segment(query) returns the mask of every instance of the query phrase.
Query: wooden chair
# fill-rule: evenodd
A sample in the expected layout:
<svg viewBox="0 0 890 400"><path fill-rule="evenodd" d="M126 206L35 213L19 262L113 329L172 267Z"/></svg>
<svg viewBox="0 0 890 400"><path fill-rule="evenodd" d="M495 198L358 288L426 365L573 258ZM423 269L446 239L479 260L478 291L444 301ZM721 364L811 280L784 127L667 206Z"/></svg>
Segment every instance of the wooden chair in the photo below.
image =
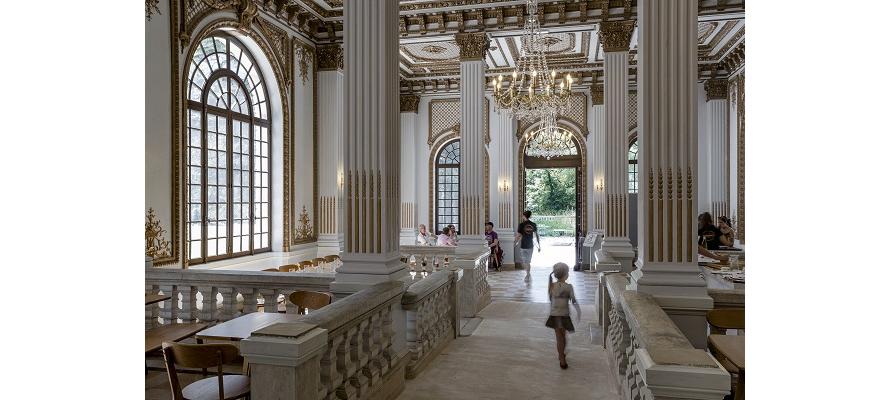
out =
<svg viewBox="0 0 890 400"><path fill-rule="evenodd" d="M303 268L298 264L289 264L287 265L279 266L277 270L281 272L296 272Z"/></svg>
<svg viewBox="0 0 890 400"><path fill-rule="evenodd" d="M306 310L316 310L327 305L332 303L332 296L326 293L307 291L296 291L289 296L289 300L298 307L298 313L301 314Z"/></svg>
<svg viewBox="0 0 890 400"><path fill-rule="evenodd" d="M223 375L223 365L239 362L243 362L237 346L230 344L185 344L164 342L162 347L165 363L174 400L226 400L250 397L250 378L246 375ZM184 389L180 385L176 365L188 368L217 368L217 376L203 379L188 385Z"/></svg>
<svg viewBox="0 0 890 400"><path fill-rule="evenodd" d="M313 266L313 262L309 260L307 260L299 263L301 271L303 269L310 268Z"/></svg>
<svg viewBox="0 0 890 400"><path fill-rule="evenodd" d="M261 271L268 272L279 272L281 267L277 268L268 268Z"/></svg>
<svg viewBox="0 0 890 400"><path fill-rule="evenodd" d="M334 261L339 259L340 258L339 255L328 255L323 258L326 263L329 263L334 262Z"/></svg>
<svg viewBox="0 0 890 400"><path fill-rule="evenodd" d="M745 330L744 309L715 309L707 312L707 318L712 334L726 334L727 329Z"/></svg>
<svg viewBox="0 0 890 400"><path fill-rule="evenodd" d="M312 265L316 267L324 263L325 263L325 259L320 257L318 258L314 258L312 261Z"/></svg>

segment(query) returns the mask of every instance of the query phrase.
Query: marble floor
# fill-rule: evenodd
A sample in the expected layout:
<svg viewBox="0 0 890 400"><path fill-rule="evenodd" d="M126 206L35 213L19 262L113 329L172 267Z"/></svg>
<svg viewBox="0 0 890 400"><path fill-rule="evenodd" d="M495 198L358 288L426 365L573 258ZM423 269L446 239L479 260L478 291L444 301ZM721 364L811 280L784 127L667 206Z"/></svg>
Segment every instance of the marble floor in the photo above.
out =
<svg viewBox="0 0 890 400"><path fill-rule="evenodd" d="M472 336L454 339L417 379L407 381L405 390L398 399L402 400L477 399L618 399L617 389L607 364L606 352L595 343L599 342L599 328L594 324L594 343L591 342L590 325L597 317L593 305L582 305L582 321L576 324L576 333L570 334L567 352L568 370L559 369L553 331L543 325L549 310L549 304L511 301L495 301L479 314L484 319Z"/></svg>

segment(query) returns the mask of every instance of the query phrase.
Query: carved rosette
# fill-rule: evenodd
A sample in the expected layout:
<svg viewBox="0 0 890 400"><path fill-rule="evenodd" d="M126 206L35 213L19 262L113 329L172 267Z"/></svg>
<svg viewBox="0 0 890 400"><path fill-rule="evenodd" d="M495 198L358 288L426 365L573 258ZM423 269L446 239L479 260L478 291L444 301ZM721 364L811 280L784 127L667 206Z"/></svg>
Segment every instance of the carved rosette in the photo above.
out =
<svg viewBox="0 0 890 400"><path fill-rule="evenodd" d="M341 44L329 44L327 45L321 45L317 47L317 58L319 71L338 70L343 70L344 61L343 60L343 50Z"/></svg>
<svg viewBox="0 0 890 400"><path fill-rule="evenodd" d="M455 35L455 40L460 49L459 55L460 61L471 61L484 60L489 44L489 40L487 36L484 32L478 32L476 33L459 33Z"/></svg>
<svg viewBox="0 0 890 400"><path fill-rule="evenodd" d="M416 95L410 94L400 95L400 112L418 113L419 103L420 98Z"/></svg>
<svg viewBox="0 0 890 400"><path fill-rule="evenodd" d="M599 31L599 37L603 47L603 52L610 52L629 51L630 40L634 29L635 21L615 21L613 22L603 22Z"/></svg>
<svg viewBox="0 0 890 400"><path fill-rule="evenodd" d="M592 105L604 105L604 89L603 85L593 84L590 89L590 93L592 100Z"/></svg>
<svg viewBox="0 0 890 400"><path fill-rule="evenodd" d="M704 86L706 93L708 101L713 100L723 100L727 99L728 93L728 80L724 79L711 79L706 81Z"/></svg>

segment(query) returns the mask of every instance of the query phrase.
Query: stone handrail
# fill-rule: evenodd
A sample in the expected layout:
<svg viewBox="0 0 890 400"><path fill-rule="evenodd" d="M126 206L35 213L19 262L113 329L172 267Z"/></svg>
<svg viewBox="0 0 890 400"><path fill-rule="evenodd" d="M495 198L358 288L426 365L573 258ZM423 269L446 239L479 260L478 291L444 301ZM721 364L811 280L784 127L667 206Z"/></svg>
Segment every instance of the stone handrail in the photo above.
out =
<svg viewBox="0 0 890 400"><path fill-rule="evenodd" d="M713 298L714 305L714 309L745 309L745 293L744 289L708 289L708 295Z"/></svg>
<svg viewBox="0 0 890 400"><path fill-rule="evenodd" d="M404 383L404 358L393 351L394 335L393 318L404 291L402 282L384 282L365 289L304 316L295 323L283 323L260 329L241 342L241 351L252 368L251 381L252 397L298 400L391 398L402 390Z"/></svg>
<svg viewBox="0 0 890 400"><path fill-rule="evenodd" d="M721 399L730 392L730 376L711 355L703 350L695 349L689 341L651 295L626 288L628 281L624 274L610 274L605 277L605 286L609 293L606 297L610 303L602 305L609 317L608 330L603 332L607 339L607 349L610 355L609 360L617 374L621 398L631 400L686 399Z"/></svg>
<svg viewBox="0 0 890 400"><path fill-rule="evenodd" d="M451 271L447 270L442 270L431 274L425 278L409 286L401 301L402 307L406 312L407 327L406 340L410 356L406 370L406 378L413 379L449 343L456 337L456 329L458 325L457 308L457 284L462 270Z"/></svg>
<svg viewBox="0 0 890 400"><path fill-rule="evenodd" d="M256 271L203 270L145 268L145 291L149 294L161 293L172 296L171 300L146 306L146 329L159 325L159 316L164 324L176 323L178 319L184 322L203 321L225 321L243 314L257 311L260 300L266 305L276 305L280 296L286 297L291 293L298 290L318 291L327 292L334 274L316 273L291 273ZM298 309L287 301L287 313L296 313ZM264 307L264 312L277 312L277 306Z"/></svg>

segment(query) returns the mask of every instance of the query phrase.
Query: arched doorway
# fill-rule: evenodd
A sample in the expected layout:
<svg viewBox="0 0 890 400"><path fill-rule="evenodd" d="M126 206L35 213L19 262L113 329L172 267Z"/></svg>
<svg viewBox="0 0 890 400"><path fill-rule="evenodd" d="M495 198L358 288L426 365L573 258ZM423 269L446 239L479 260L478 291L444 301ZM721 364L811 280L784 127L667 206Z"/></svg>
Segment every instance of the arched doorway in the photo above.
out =
<svg viewBox="0 0 890 400"><path fill-rule="evenodd" d="M543 144L541 135L537 135L542 128L534 125L521 134L519 144L518 183L518 202L520 210L530 209L533 214L532 220L538 224L542 239L542 246L562 246L562 250L542 249L546 262L561 261L570 265L577 264L579 256L577 245L582 242L587 219L586 204L586 149L583 136L570 125L558 122L559 141L548 143L546 147L554 150L546 154L539 150ZM537 260L533 258L533 264L540 264Z"/></svg>

